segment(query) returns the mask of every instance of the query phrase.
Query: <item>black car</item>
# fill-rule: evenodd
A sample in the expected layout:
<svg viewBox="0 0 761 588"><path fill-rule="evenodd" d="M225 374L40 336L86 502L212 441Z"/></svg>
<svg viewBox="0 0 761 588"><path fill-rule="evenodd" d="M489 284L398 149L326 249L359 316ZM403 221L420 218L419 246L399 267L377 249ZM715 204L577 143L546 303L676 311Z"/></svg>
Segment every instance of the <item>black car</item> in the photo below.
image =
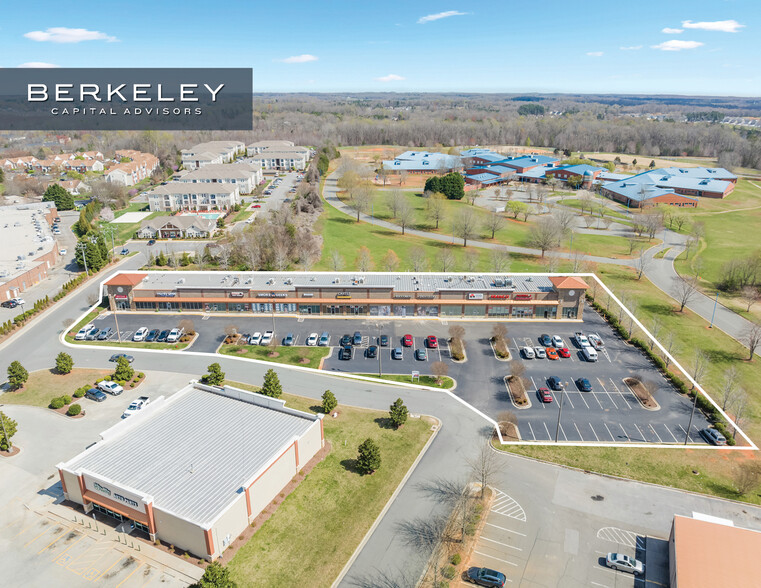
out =
<svg viewBox="0 0 761 588"><path fill-rule="evenodd" d="M168 336L170 332L170 330L162 330L158 336L159 337L155 340L158 342L166 342Z"/></svg>
<svg viewBox="0 0 761 588"><path fill-rule="evenodd" d="M556 376L551 376L553 377L549 377L547 381L549 386L552 390L557 391L563 390L563 384L560 378Z"/></svg>
<svg viewBox="0 0 761 588"><path fill-rule="evenodd" d="M352 343L352 338L350 335L346 334L341 337L340 342L340 346L343 347L350 346Z"/></svg>
<svg viewBox="0 0 761 588"><path fill-rule="evenodd" d="M149 334L145 337L144 341L147 342L155 342L158 337L160 333L159 329L154 329L149 332Z"/></svg>
<svg viewBox="0 0 761 588"><path fill-rule="evenodd" d="M389 337L386 335L381 335L379 339L379 342L380 346L388 346L389 344Z"/></svg>
<svg viewBox="0 0 761 588"><path fill-rule="evenodd" d="M99 402L105 401L107 397L105 393L95 388L91 388L86 391L85 396L87 398L94 401Z"/></svg>
<svg viewBox="0 0 761 588"><path fill-rule="evenodd" d="M482 586L489 587L496 587L500 588L504 587L506 581L506 577L503 573L487 568L472 567L467 570L467 578L469 582Z"/></svg>
<svg viewBox="0 0 761 588"><path fill-rule="evenodd" d="M119 358L123 357L124 358L130 363L134 362L134 357L123 353L118 353L120 354L115 354L110 357L109 361L112 362L117 362Z"/></svg>
<svg viewBox="0 0 761 588"><path fill-rule="evenodd" d="M358 331L356 332L355 332L353 336L352 343L355 346L360 346L362 343L362 337L361 333Z"/></svg>
<svg viewBox="0 0 761 588"><path fill-rule="evenodd" d="M155 239L150 239L147 243L148 247L149 246L155 245L156 241Z"/></svg>
<svg viewBox="0 0 761 588"><path fill-rule="evenodd" d="M552 346L552 341L551 337L547 334L543 334L539 336L539 341L543 347L548 347Z"/></svg>
<svg viewBox="0 0 761 588"><path fill-rule="evenodd" d="M99 340L105 340L109 338L114 332L112 328L108 327L99 332L97 336L98 341Z"/></svg>
<svg viewBox="0 0 761 588"><path fill-rule="evenodd" d="M592 387L590 381L586 378L578 378L575 383L579 390L585 392L592 392Z"/></svg>
<svg viewBox="0 0 761 588"><path fill-rule="evenodd" d="M8 308L12 309L19 305L13 300L6 300L8 301L3 301L1 304L2 307Z"/></svg>
<svg viewBox="0 0 761 588"><path fill-rule="evenodd" d="M346 346L342 347L339 353L339 359L344 360L351 360L352 358L353 352L353 348L350 346Z"/></svg>
<svg viewBox="0 0 761 588"><path fill-rule="evenodd" d="M378 349L378 347L374 345L372 345L367 348L366 353L366 357L369 358L376 358Z"/></svg>

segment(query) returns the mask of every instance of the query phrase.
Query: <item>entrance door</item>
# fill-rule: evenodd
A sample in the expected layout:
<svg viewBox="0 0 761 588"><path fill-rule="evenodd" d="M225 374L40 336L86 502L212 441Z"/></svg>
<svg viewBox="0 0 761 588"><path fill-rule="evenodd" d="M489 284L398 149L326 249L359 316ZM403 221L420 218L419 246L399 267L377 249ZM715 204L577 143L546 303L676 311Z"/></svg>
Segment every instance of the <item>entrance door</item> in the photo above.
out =
<svg viewBox="0 0 761 588"><path fill-rule="evenodd" d="M128 300L121 299L116 301L116 309L119 310L129 310L129 304Z"/></svg>

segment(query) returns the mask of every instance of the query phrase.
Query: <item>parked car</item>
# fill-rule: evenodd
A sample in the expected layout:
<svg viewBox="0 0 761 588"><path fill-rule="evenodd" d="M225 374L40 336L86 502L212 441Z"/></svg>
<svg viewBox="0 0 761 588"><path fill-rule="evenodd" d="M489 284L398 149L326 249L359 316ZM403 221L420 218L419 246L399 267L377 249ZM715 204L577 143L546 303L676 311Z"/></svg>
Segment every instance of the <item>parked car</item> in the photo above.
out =
<svg viewBox="0 0 761 588"><path fill-rule="evenodd" d="M97 327L94 327L88 331L85 337L85 340L96 340L100 331Z"/></svg>
<svg viewBox="0 0 761 588"><path fill-rule="evenodd" d="M158 329L154 329L149 332L149 333L145 338L146 343L147 342L155 342L160 334L160 332Z"/></svg>
<svg viewBox="0 0 761 588"><path fill-rule="evenodd" d="M148 328L146 327L142 327L135 331L135 332L133 336L133 341L138 342L140 342L144 340L149 332Z"/></svg>
<svg viewBox="0 0 761 588"><path fill-rule="evenodd" d="M553 347L548 347L545 349L547 358L551 360L558 360L559 356L557 350Z"/></svg>
<svg viewBox="0 0 761 588"><path fill-rule="evenodd" d="M589 346L585 347L582 347L581 351L583 356L586 361L591 362L596 362L598 359L598 354L594 347Z"/></svg>
<svg viewBox="0 0 761 588"><path fill-rule="evenodd" d="M427 352L425 348L418 348L415 352L415 356L417 360L423 361L427 360Z"/></svg>
<svg viewBox="0 0 761 588"><path fill-rule="evenodd" d="M403 359L403 353L402 348L398 347L393 349L391 355L392 355L392 359L399 360Z"/></svg>
<svg viewBox="0 0 761 588"><path fill-rule="evenodd" d="M330 336L328 332L323 332L320 336L319 343L318 341L319 346L328 346L330 341Z"/></svg>
<svg viewBox="0 0 761 588"><path fill-rule="evenodd" d="M529 346L525 346L522 350L525 359L534 359L535 357L535 353L533 348Z"/></svg>
<svg viewBox="0 0 761 588"><path fill-rule="evenodd" d="M562 347L557 349L558 354L563 358L570 358L571 354L570 350L566 347Z"/></svg>
<svg viewBox="0 0 761 588"><path fill-rule="evenodd" d="M503 588L506 581L506 577L503 573L487 568L472 567L467 570L466 575L468 581L481 586Z"/></svg>
<svg viewBox="0 0 761 588"><path fill-rule="evenodd" d="M261 205L259 204L255 204L251 207L257 209L261 208Z"/></svg>
<svg viewBox="0 0 761 588"><path fill-rule="evenodd" d="M596 349L600 349L604 347L603 339L596 333L591 333L588 335L588 339L591 345Z"/></svg>
<svg viewBox="0 0 761 588"><path fill-rule="evenodd" d="M128 255L129 253L129 249L125 247L126 248L122 248L120 252L120 255Z"/></svg>
<svg viewBox="0 0 761 588"><path fill-rule="evenodd" d="M353 347L349 346L342 346L340 351L339 354L339 359L344 360L351 360L353 355Z"/></svg>
<svg viewBox="0 0 761 588"><path fill-rule="evenodd" d="M727 440L719 431L714 428L705 428L700 431L700 435L710 443L719 446L723 446L727 444Z"/></svg>
<svg viewBox="0 0 761 588"><path fill-rule="evenodd" d="M607 566L615 570L630 572L638 576L643 575L645 571L645 565L640 561L623 554L613 553L608 553L605 562Z"/></svg>
<svg viewBox="0 0 761 588"><path fill-rule="evenodd" d="M339 342L340 346L344 347L347 346L351 345L352 339L351 335L345 334L341 337L341 338Z"/></svg>
<svg viewBox="0 0 761 588"><path fill-rule="evenodd" d="M94 327L94 326L91 322L80 329L76 334L74 338L76 340L81 340L85 339L87 335Z"/></svg>
<svg viewBox="0 0 761 588"><path fill-rule="evenodd" d="M574 335L575 340L578 347L581 348L590 346L588 338L581 332L576 332Z"/></svg>
<svg viewBox="0 0 761 588"><path fill-rule="evenodd" d="M551 389L555 391L559 391L563 390L564 386L561 379L556 376L552 376L547 379L548 384Z"/></svg>
<svg viewBox="0 0 761 588"><path fill-rule="evenodd" d="M362 337L361 333L358 331L356 332L355 332L353 336L352 343L355 346L360 346L362 343Z"/></svg>
<svg viewBox="0 0 761 588"><path fill-rule="evenodd" d="M552 345L556 348L561 348L566 347L565 343L561 337L557 335L553 335L551 339L552 339Z"/></svg>
<svg viewBox="0 0 761 588"><path fill-rule="evenodd" d="M256 332L250 336L248 340L248 344L251 345L259 345L261 341L262 337L262 336L261 332Z"/></svg>
<svg viewBox="0 0 761 588"><path fill-rule="evenodd" d="M265 346L270 344L274 337L274 332L271 330L267 330L263 335L260 344Z"/></svg>
<svg viewBox="0 0 761 588"><path fill-rule="evenodd" d="M59 250L59 254L62 255L62 256L67 254L67 249L65 248L63 248Z"/></svg>
<svg viewBox="0 0 761 588"><path fill-rule="evenodd" d="M155 239L149 239L147 243L148 246L152 246L155 245L156 241Z"/></svg>
<svg viewBox="0 0 761 588"><path fill-rule="evenodd" d="M547 347L551 346L552 345L552 341L551 337L547 334L543 334L539 336L539 341L542 346Z"/></svg>
<svg viewBox="0 0 761 588"><path fill-rule="evenodd" d="M130 363L134 362L134 358L133 356L122 353L118 353L111 356L109 360L111 362L117 362L120 358L124 358Z"/></svg>
<svg viewBox="0 0 761 588"><path fill-rule="evenodd" d="M414 343L413 335L409 334L405 334L403 337L403 345L406 347L412 347Z"/></svg>
<svg viewBox="0 0 761 588"><path fill-rule="evenodd" d="M177 342L183 334L184 330L180 328L173 328L167 336L166 341L170 343Z"/></svg>
<svg viewBox="0 0 761 588"><path fill-rule="evenodd" d="M287 334L283 340L283 345L286 346L293 346L295 341L295 338L293 333L287 333Z"/></svg>
<svg viewBox="0 0 761 588"><path fill-rule="evenodd" d="M309 346L316 346L319 338L319 335L316 333L311 333L308 337L306 341L306 345Z"/></svg>
<svg viewBox="0 0 761 588"><path fill-rule="evenodd" d="M54 220L55 223L59 223L61 222L61 218L59 217L55 217Z"/></svg>
<svg viewBox="0 0 761 588"><path fill-rule="evenodd" d="M586 378L578 378L575 383L579 390L585 392L592 392L592 387L590 381Z"/></svg>
<svg viewBox="0 0 761 588"><path fill-rule="evenodd" d="M159 334L156 340L158 342L166 342L168 337L170 333L170 330L162 330Z"/></svg>
<svg viewBox="0 0 761 588"><path fill-rule="evenodd" d="M366 350L365 354L367 358L375 358L377 357L378 347L374 345L370 345Z"/></svg>
<svg viewBox="0 0 761 588"><path fill-rule="evenodd" d="M536 358L541 359L545 359L547 356L545 348L540 346L534 346L534 351Z"/></svg>
<svg viewBox="0 0 761 588"><path fill-rule="evenodd" d="M107 399L106 394L96 388L90 388L85 392L85 397L89 399L97 402L101 402Z"/></svg>
<svg viewBox="0 0 761 588"><path fill-rule="evenodd" d="M426 338L426 343L427 347L432 348L437 348L438 346L438 341L436 336L430 335Z"/></svg>
<svg viewBox="0 0 761 588"><path fill-rule="evenodd" d="M97 340L105 340L107 339L114 334L114 330L111 327L107 327L99 332L97 336Z"/></svg>
<svg viewBox="0 0 761 588"><path fill-rule="evenodd" d="M123 391L123 387L116 383L116 382L105 380L98 383L97 387L101 390L115 396L120 395Z"/></svg>
<svg viewBox="0 0 761 588"><path fill-rule="evenodd" d="M388 335L381 335L379 339L379 342L380 346L388 346L389 344L389 339Z"/></svg>
<svg viewBox="0 0 761 588"><path fill-rule="evenodd" d="M21 298L16 297L11 299L13 301L18 305L24 306L26 304L25 300Z"/></svg>
<svg viewBox="0 0 761 588"><path fill-rule="evenodd" d="M127 408L122 415L122 418L126 418L138 412L147 406L150 402L150 398L145 396L141 396L130 404Z"/></svg>
<svg viewBox="0 0 761 588"><path fill-rule="evenodd" d="M550 390L545 387L541 387L537 390L537 394L540 400L544 403L550 403L554 400Z"/></svg>

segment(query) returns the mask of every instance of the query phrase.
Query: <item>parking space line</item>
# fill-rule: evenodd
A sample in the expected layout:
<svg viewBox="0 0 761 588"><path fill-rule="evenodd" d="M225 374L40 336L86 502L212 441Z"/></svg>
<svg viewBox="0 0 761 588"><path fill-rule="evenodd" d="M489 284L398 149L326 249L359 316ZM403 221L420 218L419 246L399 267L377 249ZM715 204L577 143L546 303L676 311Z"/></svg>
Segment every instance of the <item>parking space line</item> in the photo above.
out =
<svg viewBox="0 0 761 588"><path fill-rule="evenodd" d="M600 584L596 582L592 581L589 583L595 586L598 586L602 588L610 588L610 587L604 584ZM592 569L596 569L598 568L594 568Z"/></svg>
<svg viewBox="0 0 761 588"><path fill-rule="evenodd" d="M600 408L600 409L604 410L604 408L602 404L597 396L597 393L593 392L591 393L592 397L597 401Z"/></svg>
<svg viewBox="0 0 761 588"><path fill-rule="evenodd" d="M81 541L87 537L87 535L83 534L82 535L78 540L73 543L62 552L54 557L51 561L55 561L60 558L68 551L77 544Z"/></svg>
<svg viewBox="0 0 761 588"><path fill-rule="evenodd" d="M661 443L663 442L661 438L658 434L657 432L652 425L653 424L649 424L649 426L650 428L658 439L659 443Z"/></svg>
<svg viewBox="0 0 761 588"><path fill-rule="evenodd" d="M631 410L632 406L630 402L627 398L621 391L611 377L610 381L612 385L616 391L622 398L626 406Z"/></svg>
<svg viewBox="0 0 761 588"><path fill-rule="evenodd" d="M521 548L501 542L485 537L481 536L480 540L488 541L506 547L519 551L523 551Z"/></svg>
<svg viewBox="0 0 761 588"><path fill-rule="evenodd" d="M548 430L546 422L543 422L543 424L547 434L547 438L548 440L552 440L552 436L550 434L549 430Z"/></svg>
<svg viewBox="0 0 761 588"><path fill-rule="evenodd" d="M596 433L591 423L588 423L594 435L597 442L599 442L599 438Z"/></svg>
<svg viewBox="0 0 761 588"><path fill-rule="evenodd" d="M575 409L575 407L571 399L570 395L568 391L565 391L565 396L568 401L570 404L572 409Z"/></svg>
<svg viewBox="0 0 761 588"><path fill-rule="evenodd" d="M536 436L533 431L533 429L530 422L528 424L530 431L531 434L534 441L536 441Z"/></svg>
<svg viewBox="0 0 761 588"><path fill-rule="evenodd" d="M582 400L586 406L587 409L591 408L589 406L589 405L584 397L584 393L580 393L579 395Z"/></svg>
<svg viewBox="0 0 761 588"><path fill-rule="evenodd" d="M71 526L67 529L63 529L59 534L55 535L52 541L51 541L44 547L39 551L37 553L38 555L49 548L50 547L62 537L63 535L71 530Z"/></svg>
<svg viewBox="0 0 761 588"><path fill-rule="evenodd" d="M530 377L534 391L538 390L539 387L537 386L535 381L531 375ZM546 409L545 403L543 402L539 402L539 403L542 408L542 409Z"/></svg>
<svg viewBox="0 0 761 588"><path fill-rule="evenodd" d="M488 523L484 523L488 526L491 526L507 532L526 537L526 535L522 533L496 525L497 524L490 523L486 522Z"/></svg>
<svg viewBox="0 0 761 588"><path fill-rule="evenodd" d="M12 537L18 537L25 533L25 532L39 523L39 519L35 519L34 522L29 525L25 527L15 535Z"/></svg>
<svg viewBox="0 0 761 588"><path fill-rule="evenodd" d="M518 564L499 558L490 555L479 551L474 549L474 553L476 553L485 557L499 561L518 568Z"/></svg>
<svg viewBox="0 0 761 588"><path fill-rule="evenodd" d="M616 409L618 409L617 405L610 394L605 387L604 383L603 383L602 379L598 378L598 380L604 392L605 392Z"/></svg>
<svg viewBox="0 0 761 588"><path fill-rule="evenodd" d="M140 564L125 578L118 584L117 584L115 588L118 588L140 569L144 564L144 562L140 562Z"/></svg>
<svg viewBox="0 0 761 588"><path fill-rule="evenodd" d="M610 436L612 441L615 441L615 437L612 434L610 430L607 425L607 423L603 423Z"/></svg>
<svg viewBox="0 0 761 588"><path fill-rule="evenodd" d="M579 429L576 423L574 421L574 427L575 427L577 432L579 436L581 441L585 440Z"/></svg>
<svg viewBox="0 0 761 588"><path fill-rule="evenodd" d="M123 555L119 554L116 560L111 565L98 575L95 579L96 580L100 579L102 577L109 571L118 563L123 559Z"/></svg>
<svg viewBox="0 0 761 588"><path fill-rule="evenodd" d="M623 432L627 440L627 441L631 441L622 424L620 422L619 425Z"/></svg>
<svg viewBox="0 0 761 588"><path fill-rule="evenodd" d="M678 442L676 438L673 434L672 432L666 424L664 423L663 425L666 430L672 437L674 441L674 442Z"/></svg>
<svg viewBox="0 0 761 588"><path fill-rule="evenodd" d="M32 539L28 541L28 542L24 544L24 548L28 546L35 541L41 536L48 531L47 525L39 534Z"/></svg>
<svg viewBox="0 0 761 588"><path fill-rule="evenodd" d="M648 441L642 431L636 423L634 423L635 428L637 429L640 434L641 437L643 442L647 442Z"/></svg>
<svg viewBox="0 0 761 588"><path fill-rule="evenodd" d="M562 433L565 440L568 441L568 439L563 429L562 424L559 424L560 432Z"/></svg>

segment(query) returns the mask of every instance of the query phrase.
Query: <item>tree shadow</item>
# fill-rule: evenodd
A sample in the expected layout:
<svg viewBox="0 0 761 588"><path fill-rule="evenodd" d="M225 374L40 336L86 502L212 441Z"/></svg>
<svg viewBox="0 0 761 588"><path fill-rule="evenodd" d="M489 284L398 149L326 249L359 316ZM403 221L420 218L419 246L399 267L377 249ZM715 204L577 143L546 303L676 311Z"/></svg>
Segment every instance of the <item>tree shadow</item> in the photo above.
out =
<svg viewBox="0 0 761 588"><path fill-rule="evenodd" d="M385 429L394 430L396 429L390 417L379 417L374 419L374 422L377 423L380 428Z"/></svg>
<svg viewBox="0 0 761 588"><path fill-rule="evenodd" d="M345 459L340 462L341 466L348 472L362 475L364 474L359 470L358 465L358 459L348 458L350 459Z"/></svg>
<svg viewBox="0 0 761 588"><path fill-rule="evenodd" d="M309 407L309 410L315 413L321 413L325 414L321 405L313 405Z"/></svg>
<svg viewBox="0 0 761 588"><path fill-rule="evenodd" d="M354 218L348 217L336 217L338 218L333 218L328 220L328 222L332 222L346 224L356 224L356 220Z"/></svg>

